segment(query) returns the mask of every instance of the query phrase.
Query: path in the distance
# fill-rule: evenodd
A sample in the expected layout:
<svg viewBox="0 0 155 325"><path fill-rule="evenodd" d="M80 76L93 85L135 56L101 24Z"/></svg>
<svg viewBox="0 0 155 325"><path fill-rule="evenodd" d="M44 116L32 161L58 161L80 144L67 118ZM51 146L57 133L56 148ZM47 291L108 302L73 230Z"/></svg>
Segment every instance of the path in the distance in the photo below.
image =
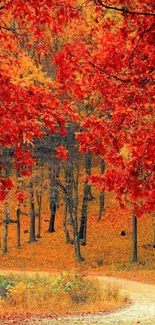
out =
<svg viewBox="0 0 155 325"><path fill-rule="evenodd" d="M145 284L128 280L109 277L97 276L96 278L102 283L107 283L113 285L119 286L121 292L129 296L133 303L129 306L119 310L113 313L107 314L96 314L84 316L72 316L62 317L58 319L45 319L33 321L33 325L57 325L55 324L64 325L77 325L75 324L84 325L94 325L98 324L99 325L127 324L133 324L155 325L155 285ZM46 274L51 275L48 273L41 272L40 275ZM0 271L0 274L4 273L4 271ZM36 273L32 272L31 275ZM94 276L90 278L95 278Z"/></svg>

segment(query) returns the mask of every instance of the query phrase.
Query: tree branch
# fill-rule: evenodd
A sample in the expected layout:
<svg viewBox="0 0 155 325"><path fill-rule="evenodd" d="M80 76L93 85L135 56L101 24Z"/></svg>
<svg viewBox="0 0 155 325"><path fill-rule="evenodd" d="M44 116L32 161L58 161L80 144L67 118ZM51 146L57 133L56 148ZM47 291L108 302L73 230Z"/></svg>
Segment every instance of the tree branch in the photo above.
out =
<svg viewBox="0 0 155 325"><path fill-rule="evenodd" d="M104 73L110 77L121 82L128 83L130 83L130 79L123 79L114 75L112 75L106 71L99 67L94 64L95 63L89 62L91 65L103 73Z"/></svg>
<svg viewBox="0 0 155 325"><path fill-rule="evenodd" d="M14 36L23 36L26 37L31 35L29 34L20 34L14 29L8 27L2 26L0 26L0 30L4 30L12 32L14 34L16 35Z"/></svg>
<svg viewBox="0 0 155 325"><path fill-rule="evenodd" d="M149 32L155 27L155 23L153 23L150 27L142 32L141 33L135 46L129 58L129 62L131 60L134 55L135 52L138 47L141 40L145 34Z"/></svg>
<svg viewBox="0 0 155 325"><path fill-rule="evenodd" d="M155 13L149 12L133 11L128 9L127 7L123 6L120 8L113 6L109 6L101 2L103 1L99 0L96 0L97 3L101 6L106 9L113 10L125 13L126 14L140 15L149 16L155 16Z"/></svg>

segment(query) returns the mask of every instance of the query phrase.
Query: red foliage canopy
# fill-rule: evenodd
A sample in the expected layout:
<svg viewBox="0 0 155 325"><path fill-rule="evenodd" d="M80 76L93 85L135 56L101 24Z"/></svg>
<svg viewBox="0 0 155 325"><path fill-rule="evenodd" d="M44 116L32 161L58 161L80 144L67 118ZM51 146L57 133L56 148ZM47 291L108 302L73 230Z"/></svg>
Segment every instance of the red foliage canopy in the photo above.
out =
<svg viewBox="0 0 155 325"><path fill-rule="evenodd" d="M66 26L70 27L70 32L74 34L74 29L76 25L76 37L65 41L59 50L53 61L57 66L57 90L52 94L37 86L26 89L16 85L5 75L5 70L1 69L1 111L0 142L1 146L12 146L17 149L16 154L36 137L40 138L43 134L43 126L52 132L61 131L63 135L62 127L66 122L66 115L78 119L76 115L69 109L70 101L74 101L78 108L79 102L83 102L94 93L97 99L97 106L93 114L81 121L83 130L77 136L83 151L91 150L96 154L100 154L109 166L104 179L104 183L108 190L115 190L121 203L131 202L138 215L147 212L151 213L154 209L155 195L155 130L154 113L155 35L155 22L154 1L124 0L123 5L121 0L101 0L80 2L72 0L68 0L64 2L56 0L52 1L47 0L31 1L12 0L1 2L0 12L1 16L0 35L2 41L7 40L11 33L12 41L16 38L23 37L21 33L30 32L37 42L41 42L44 37L47 28L51 29L52 35L60 36ZM20 34L17 27L8 27L5 22L6 11L11 13L15 21L20 22ZM29 167L33 164L26 148L24 159L20 153L17 159L17 165L22 164ZM64 156L64 150L59 148L57 153ZM48 46L46 43L45 51Z"/></svg>

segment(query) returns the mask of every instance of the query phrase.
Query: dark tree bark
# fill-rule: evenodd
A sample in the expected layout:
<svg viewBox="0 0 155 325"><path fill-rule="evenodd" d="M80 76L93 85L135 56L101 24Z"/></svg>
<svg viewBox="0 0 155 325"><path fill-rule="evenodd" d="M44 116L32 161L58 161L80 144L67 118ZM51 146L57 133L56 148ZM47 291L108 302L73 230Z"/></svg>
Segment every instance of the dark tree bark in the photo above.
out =
<svg viewBox="0 0 155 325"><path fill-rule="evenodd" d="M49 225L48 232L53 233L51 232L55 232L55 222L57 207L59 192L58 186L58 182L60 171L60 166L58 160L54 160L52 164L50 165L49 169L50 187L50 209L51 213Z"/></svg>
<svg viewBox="0 0 155 325"><path fill-rule="evenodd" d="M56 201L52 196L51 201L50 207L51 213L49 225L48 232L53 233L51 232L55 232L55 224L56 210L57 206L55 201Z"/></svg>
<svg viewBox="0 0 155 325"><path fill-rule="evenodd" d="M30 238L29 243L35 242L36 241L35 234L35 212L34 197L33 182L31 181L29 185L30 202Z"/></svg>
<svg viewBox="0 0 155 325"><path fill-rule="evenodd" d="M99 199L100 203L99 214L98 220L101 220L102 219L102 215L105 210L105 193L103 189L100 193L100 197ZM105 171L105 163L103 159L101 161L101 175L103 175Z"/></svg>
<svg viewBox="0 0 155 325"><path fill-rule="evenodd" d="M66 238L66 242L69 243L74 243L74 240L71 239L69 231L67 227L67 223L71 225L72 225L73 220L72 211L72 175L70 168L72 166L70 166L67 161L67 165L65 167L65 186L63 187L64 197L64 201L65 205L63 223L63 227L65 234ZM69 220L67 220L68 216L68 212L69 214Z"/></svg>
<svg viewBox="0 0 155 325"><path fill-rule="evenodd" d="M4 237L3 248L3 252L5 255L8 251L8 225L10 221L10 213L8 207L5 208L5 212L4 227Z"/></svg>
<svg viewBox="0 0 155 325"><path fill-rule="evenodd" d="M132 220L132 262L136 262L138 260L138 256L137 241L137 219L135 211L133 211Z"/></svg>
<svg viewBox="0 0 155 325"><path fill-rule="evenodd" d="M84 187L84 191L82 207L81 216L81 221L80 226L79 237L81 241L82 246L83 245L86 245L86 237L87 225L88 209L88 198L90 191L89 186L87 181L85 181Z"/></svg>
<svg viewBox="0 0 155 325"><path fill-rule="evenodd" d="M36 192L36 197L38 209L37 218L38 216L38 226L36 238L41 238L41 220L42 202L43 191L44 173L43 155L43 153L41 153L41 158L37 161L38 171L37 177L36 180L37 187Z"/></svg>
<svg viewBox="0 0 155 325"><path fill-rule="evenodd" d="M91 201L93 198L91 191L91 186L89 185L87 180L86 179L84 186L84 190L82 207L81 214L81 220L79 233L79 237L82 245L86 245L86 238L87 226L88 208L88 201ZM92 159L92 154L93 153L89 152L85 154L85 167L86 175L91 175Z"/></svg>
<svg viewBox="0 0 155 325"><path fill-rule="evenodd" d="M68 206L66 202L66 199L65 202L65 207L64 216L63 223L63 227L65 234L66 238L66 242L69 243L71 242L71 240L68 229L67 228L67 214Z"/></svg>
<svg viewBox="0 0 155 325"><path fill-rule="evenodd" d="M21 212L20 207L18 207L17 212L17 248L20 248L21 246L21 231L20 218Z"/></svg>
<svg viewBox="0 0 155 325"><path fill-rule="evenodd" d="M84 257L81 256L80 245L80 240L78 230L78 192L79 174L79 162L77 162L76 165L76 179L73 183L73 204L72 208L73 222L73 231L74 237L75 253L76 259L81 262L85 260Z"/></svg>
<svg viewBox="0 0 155 325"><path fill-rule="evenodd" d="M78 261L82 261L85 259L81 256L80 247L80 243L78 229L78 215L77 217L78 211L78 183L79 171L78 169L76 175L77 177L75 181L74 176L74 159L76 162L76 155L75 142L74 131L74 127L71 125L68 130L67 141L67 148L69 152L68 161L66 172L66 182L67 180L66 187L66 193L67 191L66 197L66 201L68 206L68 210L70 215L70 222L72 226L73 230L74 240L75 256ZM76 167L78 166L79 169L79 163Z"/></svg>
<svg viewBox="0 0 155 325"><path fill-rule="evenodd" d="M79 261L84 261L84 259L81 255L80 248L80 242L78 232L78 228L77 217L74 216L73 223L73 231L74 237L75 253L76 259Z"/></svg>
<svg viewBox="0 0 155 325"><path fill-rule="evenodd" d="M38 207L38 232L36 236L37 238L41 238L41 217L42 201L42 189L40 190L40 194L38 190L36 191L36 195Z"/></svg>
<svg viewBox="0 0 155 325"><path fill-rule="evenodd" d="M85 155L85 167L86 175L91 176L92 164L92 152L87 152ZM91 185L88 184L88 190L87 188L88 194L87 199L88 201L92 201L94 198L91 192Z"/></svg>

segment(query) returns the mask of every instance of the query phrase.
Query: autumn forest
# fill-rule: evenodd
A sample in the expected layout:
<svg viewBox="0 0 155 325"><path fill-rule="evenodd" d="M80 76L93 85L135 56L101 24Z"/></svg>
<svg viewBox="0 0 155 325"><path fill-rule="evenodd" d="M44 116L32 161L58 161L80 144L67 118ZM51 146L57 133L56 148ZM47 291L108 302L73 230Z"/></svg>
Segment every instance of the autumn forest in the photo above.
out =
<svg viewBox="0 0 155 325"><path fill-rule="evenodd" d="M97 284L86 283L85 275L113 276L155 284L155 102L155 0L36 0L1 0L0 5L0 267L1 273L8 270L16 272L44 272L55 273L68 272L54 285L47 279L44 284L46 288L52 287L52 294L60 290L59 295L64 299L64 292L69 292L71 301L76 304L93 296L92 302L101 300L95 290ZM5 306L7 299L14 299L16 292L10 291L0 275L0 301L6 310L18 303L12 300ZM50 302L43 310L38 301L33 310L49 311ZM14 291L19 284L12 276L9 284ZM87 289L85 298L77 298L77 291ZM112 310L113 306L108 304L107 310ZM41 282L37 280L37 289ZM44 294L41 288L38 294ZM76 299L72 291L76 290ZM69 272L79 272L74 275Z"/></svg>

